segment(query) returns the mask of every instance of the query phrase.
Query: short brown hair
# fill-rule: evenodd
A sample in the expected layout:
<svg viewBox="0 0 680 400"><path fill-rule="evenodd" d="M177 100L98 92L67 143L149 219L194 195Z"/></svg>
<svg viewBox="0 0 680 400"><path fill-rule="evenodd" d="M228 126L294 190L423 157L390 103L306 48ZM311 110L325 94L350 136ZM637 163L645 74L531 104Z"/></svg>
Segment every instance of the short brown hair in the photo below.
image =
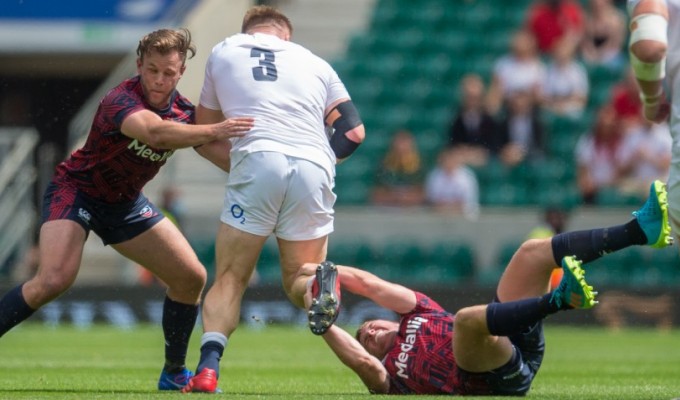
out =
<svg viewBox="0 0 680 400"><path fill-rule="evenodd" d="M261 5L252 7L247 11L243 19L241 32L245 34L248 30L257 25L277 25L288 30L291 36L293 32L293 28L289 19L283 14L273 7Z"/></svg>
<svg viewBox="0 0 680 400"><path fill-rule="evenodd" d="M157 52L162 55L166 55L173 51L177 51L182 58L183 64L187 58L191 58L195 55L196 51L195 45L192 43L191 34L188 29L183 28L178 30L168 29L159 29L144 36L139 42L138 47L136 52L139 58L143 59L144 56L153 52Z"/></svg>

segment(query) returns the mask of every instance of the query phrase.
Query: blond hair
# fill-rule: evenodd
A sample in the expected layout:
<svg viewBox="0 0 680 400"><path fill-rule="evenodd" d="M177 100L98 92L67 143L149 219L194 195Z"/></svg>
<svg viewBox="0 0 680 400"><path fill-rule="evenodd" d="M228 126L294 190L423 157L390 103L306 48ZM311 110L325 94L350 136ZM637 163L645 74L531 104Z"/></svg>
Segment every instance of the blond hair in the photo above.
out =
<svg viewBox="0 0 680 400"><path fill-rule="evenodd" d="M154 52L165 55L175 51L179 53L184 64L187 58L191 58L195 55L196 51L195 45L192 43L191 34L186 28L176 30L170 29L159 29L144 36L139 42L136 52L139 58L143 60L144 56Z"/></svg>

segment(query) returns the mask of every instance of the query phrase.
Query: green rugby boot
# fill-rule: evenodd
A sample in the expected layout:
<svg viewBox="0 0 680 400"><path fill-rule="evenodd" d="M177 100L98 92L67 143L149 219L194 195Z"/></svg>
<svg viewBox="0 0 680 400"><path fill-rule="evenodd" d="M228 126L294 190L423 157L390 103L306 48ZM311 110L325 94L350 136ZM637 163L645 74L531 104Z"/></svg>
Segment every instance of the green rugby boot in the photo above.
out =
<svg viewBox="0 0 680 400"><path fill-rule="evenodd" d="M557 305L561 309L569 309L574 308L585 309L592 308L597 302L595 299L597 292L593 291L593 287L588 285L584 277L585 273L581 266L582 263L573 256L563 257L562 264L562 268L564 273L559 285L553 292L550 301Z"/></svg>
<svg viewBox="0 0 680 400"><path fill-rule="evenodd" d="M668 215L668 198L665 184L657 179L651 184L649 197L643 206L638 210L632 213L637 220L648 240L647 245L656 248L662 248L671 245L673 241Z"/></svg>

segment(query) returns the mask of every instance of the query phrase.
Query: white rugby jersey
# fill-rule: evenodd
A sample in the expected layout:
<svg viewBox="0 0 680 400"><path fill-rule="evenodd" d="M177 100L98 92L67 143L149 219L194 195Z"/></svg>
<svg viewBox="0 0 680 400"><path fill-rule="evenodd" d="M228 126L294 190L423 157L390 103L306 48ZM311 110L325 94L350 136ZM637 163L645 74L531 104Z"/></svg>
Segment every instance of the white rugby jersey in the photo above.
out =
<svg viewBox="0 0 680 400"><path fill-rule="evenodd" d="M200 104L207 108L222 111L226 117L251 116L255 118L254 127L243 138L232 138L232 166L236 165L247 153L262 151L274 151L311 161L323 167L330 175L334 176L336 158L330 146L323 119L325 109L336 100L349 97L347 90L332 67L325 61L300 45L267 34L257 33L253 35L239 34L228 37L214 47L206 65L204 84L200 96Z"/></svg>

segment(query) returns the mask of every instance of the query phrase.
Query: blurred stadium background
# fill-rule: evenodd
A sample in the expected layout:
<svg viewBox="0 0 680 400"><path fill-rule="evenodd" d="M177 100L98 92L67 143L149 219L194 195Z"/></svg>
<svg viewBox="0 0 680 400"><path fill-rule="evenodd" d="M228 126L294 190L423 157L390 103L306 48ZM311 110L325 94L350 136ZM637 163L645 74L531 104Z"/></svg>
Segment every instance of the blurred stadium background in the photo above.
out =
<svg viewBox="0 0 680 400"><path fill-rule="evenodd" d="M546 119L550 153L542 163L506 171L494 164L476 171L480 182L482 210L477 220L435 214L424 208L399 209L372 207L368 202L372 179L393 131L399 127L411 127L429 168L447 139L446 127L458 102L458 81L467 72L477 72L488 81L494 61L507 50L510 34L522 24L530 0L495 1L491 0L283 0L272 2L289 16L295 28L294 40L331 62L347 86L366 124L367 140L350 160L338 167L336 231L331 237L329 258L341 264L354 264L399 282L427 290L448 307L491 299L497 278L517 245L540 223L544 206L558 205L570 210L568 228L572 230L621 223L641 200L613 195L602 195L595 206L582 206L576 190L573 150L577 137L591 125L594 110L608 98L611 85L622 77L604 69L589 68L590 98L584 119ZM134 71L135 49L140 36L161 26L189 27L199 49L178 89L196 103L202 82L204 62L213 44L240 29L241 17L253 0L99 0L95 2L34 0L7 0L0 9L0 279L5 289L29 275L41 194L56 165L87 134L94 110L102 94ZM137 269L92 235L87 242L82 268L74 290L33 317L53 324L68 322L85 325L101 319L126 327L140 320L157 320L161 287L141 285ZM668 328L677 318L680 263L677 247L658 251L635 247L598 262L588 272L589 280L605 295L623 290L654 304L631 317L631 322ZM157 202L167 186L179 189L185 214L183 229L208 270L214 268L214 236L221 206L225 176L189 149L176 153L145 193ZM304 317L287 303L278 286L277 252L272 241L265 249L258 264L259 280L248 293L243 315L269 321L304 321ZM346 316L351 322L381 311L349 298ZM565 321L598 323L593 316L567 317Z"/></svg>

